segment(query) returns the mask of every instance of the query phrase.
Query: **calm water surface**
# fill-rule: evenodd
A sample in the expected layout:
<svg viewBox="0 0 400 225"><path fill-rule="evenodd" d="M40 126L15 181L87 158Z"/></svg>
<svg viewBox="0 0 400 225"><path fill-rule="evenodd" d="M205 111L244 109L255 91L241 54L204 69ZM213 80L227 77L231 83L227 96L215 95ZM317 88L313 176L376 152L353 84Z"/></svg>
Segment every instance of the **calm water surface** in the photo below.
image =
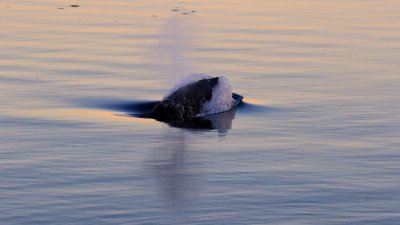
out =
<svg viewBox="0 0 400 225"><path fill-rule="evenodd" d="M396 0L368 1L350 0L212 1L105 1L101 0L53 1L48 0L22 1L2 0L0 7L0 223L6 225L29 224L321 224L400 224L400 13L400 2ZM218 123L215 130L180 129L153 120L129 117L134 105L159 100L181 77L191 71L227 76L234 91L245 96L245 103ZM76 3L81 7L69 7Z"/></svg>

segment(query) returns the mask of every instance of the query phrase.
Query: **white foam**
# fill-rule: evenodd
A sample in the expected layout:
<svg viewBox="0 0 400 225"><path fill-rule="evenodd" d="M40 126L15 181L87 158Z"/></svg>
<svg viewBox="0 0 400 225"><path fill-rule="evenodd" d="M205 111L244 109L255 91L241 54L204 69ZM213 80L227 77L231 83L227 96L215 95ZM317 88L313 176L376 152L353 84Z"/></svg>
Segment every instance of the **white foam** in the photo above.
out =
<svg viewBox="0 0 400 225"><path fill-rule="evenodd" d="M232 93L230 85L226 77L220 76L218 80L218 84L214 87L213 91L213 95L211 100L207 102L203 105L202 110L197 116L203 116L217 113L224 112L229 110L233 107L235 102L233 98L232 97Z"/></svg>
<svg viewBox="0 0 400 225"><path fill-rule="evenodd" d="M209 115L227 111L231 109L234 105L235 101L232 97L231 87L227 78L220 76L218 80L218 84L214 87L212 99L204 104L202 108L200 113L196 115L196 117ZM179 82L165 95L163 99L165 99L177 90L182 87L187 85L198 81L204 79L212 78L212 76L202 73L192 73L185 77Z"/></svg>

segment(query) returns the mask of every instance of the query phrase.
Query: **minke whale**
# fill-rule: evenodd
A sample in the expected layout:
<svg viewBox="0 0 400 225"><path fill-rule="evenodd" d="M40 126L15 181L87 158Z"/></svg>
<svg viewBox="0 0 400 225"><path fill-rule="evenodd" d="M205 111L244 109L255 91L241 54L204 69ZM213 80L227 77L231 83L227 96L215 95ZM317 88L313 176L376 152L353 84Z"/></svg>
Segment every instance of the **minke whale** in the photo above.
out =
<svg viewBox="0 0 400 225"><path fill-rule="evenodd" d="M213 77L202 74L195 74L187 77L178 84L170 93L166 95L162 101L155 105L155 106L145 117L167 122L178 121L186 121L202 117L209 115L228 111L234 108L244 98L237 94L232 94L230 86L226 78L222 77Z"/></svg>

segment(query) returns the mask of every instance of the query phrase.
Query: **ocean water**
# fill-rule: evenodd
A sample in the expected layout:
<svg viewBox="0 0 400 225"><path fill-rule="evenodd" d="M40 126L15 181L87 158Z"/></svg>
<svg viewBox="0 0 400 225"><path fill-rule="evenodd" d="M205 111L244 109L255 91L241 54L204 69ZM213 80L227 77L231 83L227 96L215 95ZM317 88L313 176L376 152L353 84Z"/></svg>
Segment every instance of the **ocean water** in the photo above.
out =
<svg viewBox="0 0 400 225"><path fill-rule="evenodd" d="M24 1L2 0L0 6L0 225L45 224L279 224L361 224L400 224L400 2L396 0L369 1L351 0L320 1L304 0L139 1L118 0L114 1L95 0L55 1L46 0ZM175 127L158 121L130 116L136 110L145 110L165 95L179 79L191 72L222 75L229 79L233 92L244 96L244 102L236 110L212 119L215 129L196 129Z"/></svg>

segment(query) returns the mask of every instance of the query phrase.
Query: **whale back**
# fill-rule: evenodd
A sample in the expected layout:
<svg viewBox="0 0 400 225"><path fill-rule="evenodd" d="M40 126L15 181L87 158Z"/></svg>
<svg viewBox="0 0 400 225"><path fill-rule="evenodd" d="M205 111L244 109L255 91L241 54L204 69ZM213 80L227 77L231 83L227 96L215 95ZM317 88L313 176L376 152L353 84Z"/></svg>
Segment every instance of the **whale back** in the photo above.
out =
<svg viewBox="0 0 400 225"><path fill-rule="evenodd" d="M149 113L149 117L152 118L163 121L184 120L190 118L194 118L201 111L203 104L211 100L213 95L213 89L218 83L219 76L214 78L200 80L196 82L189 84L180 88L167 97L165 99L155 106L153 110Z"/></svg>

